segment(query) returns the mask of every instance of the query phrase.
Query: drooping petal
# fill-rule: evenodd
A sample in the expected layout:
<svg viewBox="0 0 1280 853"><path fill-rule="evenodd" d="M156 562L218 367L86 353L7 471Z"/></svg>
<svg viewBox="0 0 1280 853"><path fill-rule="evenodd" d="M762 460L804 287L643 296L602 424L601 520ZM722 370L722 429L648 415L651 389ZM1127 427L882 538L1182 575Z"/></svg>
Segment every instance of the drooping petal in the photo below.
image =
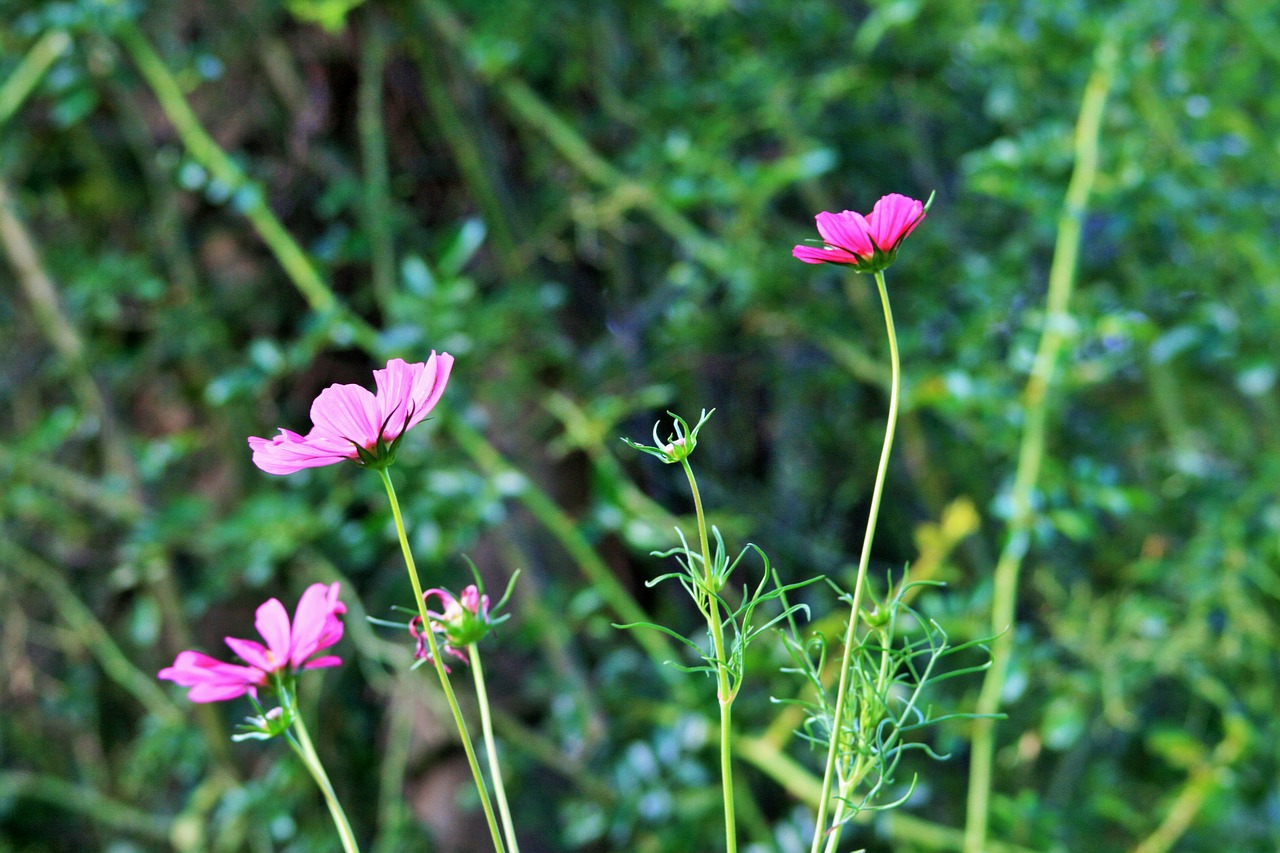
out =
<svg viewBox="0 0 1280 853"><path fill-rule="evenodd" d="M874 252L874 248L868 238L869 228L867 221L862 215L851 211L844 211L838 214L822 212L815 217L819 233L824 241L829 245L862 257L870 257Z"/></svg>
<svg viewBox="0 0 1280 853"><path fill-rule="evenodd" d="M275 671L287 665L290 661L291 629L288 616L284 607L278 599L273 598L258 607L256 613L255 626L266 642L268 658L270 665L269 671Z"/></svg>
<svg viewBox="0 0 1280 853"><path fill-rule="evenodd" d="M192 701L201 703L231 699L254 691L266 681L264 673L254 668L228 664L196 651L182 651L176 658L173 666L165 668L158 673L159 678L172 681L181 686L189 688L188 698Z"/></svg>
<svg viewBox="0 0 1280 853"><path fill-rule="evenodd" d="M434 619L445 619L451 608L457 608L458 604L457 600L450 591L439 588L432 588L423 593L423 598L424 604L428 601L430 597L434 595L439 597L442 605L442 613L437 613L430 610L426 611L428 615Z"/></svg>
<svg viewBox="0 0 1280 853"><path fill-rule="evenodd" d="M311 417L315 426L310 436L320 436L352 442L366 449L372 449L379 439L381 423L378 404L374 394L361 386L352 384L342 385L335 384L323 390L313 403L311 409Z"/></svg>
<svg viewBox="0 0 1280 853"><path fill-rule="evenodd" d="M803 245L796 245L793 249L793 256L806 263L814 264L829 263L857 264L859 260L857 256L839 248L825 248Z"/></svg>
<svg viewBox="0 0 1280 853"><path fill-rule="evenodd" d="M251 437L247 440L253 452L253 463L267 473L281 475L289 474L305 468L325 466L358 457L351 443L325 436L302 436L282 428L279 435L271 439Z"/></svg>
<svg viewBox="0 0 1280 853"><path fill-rule="evenodd" d="M406 430L416 425L426 418L444 393L454 362L454 357L446 353L437 354L433 351L420 372L416 375L411 394L412 412L404 428Z"/></svg>
<svg viewBox="0 0 1280 853"><path fill-rule="evenodd" d="M897 247L905 237L909 235L924 217L923 203L900 194L889 194L878 200L867 220L871 236L880 250L887 253Z"/></svg>
<svg viewBox="0 0 1280 853"><path fill-rule="evenodd" d="M211 683L196 685L189 690L188 699L193 702L204 703L234 699L249 693L256 693L256 685L245 683Z"/></svg>

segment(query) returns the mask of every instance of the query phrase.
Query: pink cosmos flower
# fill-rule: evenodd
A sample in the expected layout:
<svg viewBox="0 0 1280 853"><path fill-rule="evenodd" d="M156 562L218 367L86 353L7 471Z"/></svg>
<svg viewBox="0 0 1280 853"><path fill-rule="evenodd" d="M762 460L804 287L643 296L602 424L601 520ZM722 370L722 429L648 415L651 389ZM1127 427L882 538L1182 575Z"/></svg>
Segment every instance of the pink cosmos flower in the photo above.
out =
<svg viewBox="0 0 1280 853"><path fill-rule="evenodd" d="M427 416L443 394L454 360L449 354L433 352L427 362L410 364L400 359L390 359L385 369L373 371L377 394L355 384L333 385L321 392L311 406L312 430L304 436L286 429L272 439L249 437L248 442L253 451L253 462L265 472L281 475L349 460L372 466L385 466L393 460L398 440Z"/></svg>
<svg viewBox="0 0 1280 853"><path fill-rule="evenodd" d="M250 693L256 697L258 688L267 686L275 673L292 674L303 670L341 665L341 659L331 655L312 658L317 652L335 645L343 635L343 623L338 617L346 612L346 606L338 599L339 583L313 584L304 591L291 624L285 608L278 599L272 598L257 608L255 625L266 644L228 637L224 641L247 665L228 664L196 651L182 651L172 665L160 671L158 677L189 688L188 699L200 703L227 700Z"/></svg>
<svg viewBox="0 0 1280 853"><path fill-rule="evenodd" d="M849 210L837 214L823 212L816 215L817 228L825 245L821 247L798 245L793 248L793 257L810 264L829 263L852 265L857 272L874 272L885 269L892 263L902 242L925 217L929 204L898 194L890 194L879 199L867 217Z"/></svg>

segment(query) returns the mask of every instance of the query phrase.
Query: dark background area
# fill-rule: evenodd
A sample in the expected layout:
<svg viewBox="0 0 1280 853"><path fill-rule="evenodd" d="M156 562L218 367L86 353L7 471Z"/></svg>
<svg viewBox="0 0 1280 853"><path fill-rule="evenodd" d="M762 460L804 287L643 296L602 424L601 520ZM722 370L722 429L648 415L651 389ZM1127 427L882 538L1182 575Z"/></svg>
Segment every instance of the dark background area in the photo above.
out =
<svg viewBox="0 0 1280 853"><path fill-rule="evenodd" d="M185 647L223 655L222 636L251 636L253 607L273 595L291 605L310 582L340 580L349 610L342 668L303 680L308 722L365 850L480 850L485 837L460 751L427 672L407 672L411 641L363 619L412 602L378 478L347 465L274 478L251 466L245 436L306 429L310 400L331 382L365 383L391 357L457 356L454 378L431 420L408 436L393 470L426 586L464 586L469 554L495 591L522 568L511 620L485 648L514 811L526 852L717 850L720 813L711 688L663 666L634 633L613 629L627 603L693 637L698 616L673 587L646 588L692 509L680 471L628 449L669 409L689 418L715 407L694 460L711 517L735 548L754 541L789 580L823 574L851 586L887 412L887 348L873 280L790 258L820 210L867 210L885 192L937 200L888 273L903 361L904 403L872 564L873 580L902 567L947 583L915 602L958 642L990 635L993 567L1008 535L1009 495L1026 414L1022 393L1041 334L1082 96L1104 42L1116 49L1061 357L1052 385L995 764L991 850L1276 850L1280 408L1278 404L1280 23L1264 3L1155 0L1146 3L761 0L374 2L2 2L0 18L0 851L338 850L321 798L283 745L228 742L248 702L195 706L153 675ZM769 700L803 689L762 640L737 712L741 734L762 751L739 752L743 834L765 850L796 850L812 819L796 792L821 765ZM904 806L846 833L848 850L958 850L968 780L969 722L951 721L924 735L946 762L914 754L901 771L918 786ZM973 710L981 676L941 682L931 701L946 711ZM844 615L824 586L807 592L816 624L835 634Z"/></svg>

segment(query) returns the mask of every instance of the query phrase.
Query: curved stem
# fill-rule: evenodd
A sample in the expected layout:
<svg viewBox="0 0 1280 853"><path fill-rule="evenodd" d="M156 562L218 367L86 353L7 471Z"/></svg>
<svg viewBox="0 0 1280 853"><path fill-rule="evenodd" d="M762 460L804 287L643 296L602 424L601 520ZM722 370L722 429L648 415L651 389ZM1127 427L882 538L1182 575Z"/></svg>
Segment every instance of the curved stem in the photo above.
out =
<svg viewBox="0 0 1280 853"><path fill-rule="evenodd" d="M836 775L849 687L853 648L857 639L857 629L869 560L896 426L900 392L900 362L895 329L883 272L877 271L875 275L887 328L891 362L890 400L885 436L872 494L871 504L856 578L850 616L845 636L836 701L831 724L830 740L811 853L817 853L823 846L832 789ZM843 798L837 808L827 847L834 850L841 832L840 820L843 816Z"/></svg>
<svg viewBox="0 0 1280 853"><path fill-rule="evenodd" d="M734 696L729 679L728 663L725 654L725 641L718 600L716 596L718 580L714 576L705 518L699 491L691 466L686 458L681 460L690 485L694 501L705 576L706 604L703 612L706 617L714 648L720 715L720 754L726 839L726 851L736 853L737 838L731 756L732 744L731 712Z"/></svg>
<svg viewBox="0 0 1280 853"><path fill-rule="evenodd" d="M994 716L999 710L1013 651L1015 611L1020 570L1030 542L1035 515L1033 497L1045 449L1049 395L1058 357L1068 338L1069 300L1073 289L1086 205L1097 175L1101 120L1115 69L1117 54L1114 34L1098 48L1094 70L1086 86L1076 127L1075 164L1058 221L1057 238L1050 270L1044 326L1023 399L1024 423L1011 497L1012 511L1005 543L993 573L992 633L997 635L991 646L992 665L987 672L979 695L973 731L964 843L964 853L984 853L988 848L988 819L995 743Z"/></svg>
<svg viewBox="0 0 1280 853"><path fill-rule="evenodd" d="M307 731L300 713L295 710L292 728L296 738L290 737L286 739L307 768L320 789L325 799L346 853L360 853L348 820L339 802Z"/></svg>
<svg viewBox="0 0 1280 853"><path fill-rule="evenodd" d="M492 724L490 708L479 650L477 643L470 643L467 648L472 670L481 717L482 728L491 776L503 829L509 851L519 853L519 849L502 776Z"/></svg>
<svg viewBox="0 0 1280 853"><path fill-rule="evenodd" d="M454 719L480 797L480 801L490 830L495 850L504 853L504 847L487 790L466 725L443 663L441 653L427 613L420 580L408 541L406 531L394 487L386 468L377 470L386 488L406 566L413 589L423 627L423 634L427 640L433 664Z"/></svg>

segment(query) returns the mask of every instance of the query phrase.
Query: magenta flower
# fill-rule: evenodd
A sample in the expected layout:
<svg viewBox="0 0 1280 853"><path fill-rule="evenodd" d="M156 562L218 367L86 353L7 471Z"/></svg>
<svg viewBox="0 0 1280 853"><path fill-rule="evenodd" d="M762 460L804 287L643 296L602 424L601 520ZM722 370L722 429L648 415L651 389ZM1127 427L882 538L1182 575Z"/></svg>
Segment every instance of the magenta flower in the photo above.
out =
<svg viewBox="0 0 1280 853"><path fill-rule="evenodd" d="M373 371L377 394L357 384L333 385L321 392L311 406L312 430L304 436L286 429L272 439L249 437L248 442L253 451L253 461L260 469L273 474L289 474L305 468L325 466L347 460L374 467L384 467L393 461L400 438L427 416L443 394L454 360L452 356L433 352L427 362L410 364L400 359L390 359L385 369Z"/></svg>
<svg viewBox="0 0 1280 853"><path fill-rule="evenodd" d="M339 584L313 584L305 590L298 604L292 624L284 607L278 599L272 598L257 608L255 625L266 644L228 637L224 641L247 665L228 664L196 651L182 651L172 665L160 671L158 677L191 689L187 697L194 702L210 702L226 700L249 694L257 697L257 688L268 686L273 675L291 676L303 670L341 665L341 659L331 655L312 658L318 651L334 646L342 637L344 628L339 616L346 612L346 606L338 599Z"/></svg>
<svg viewBox="0 0 1280 853"><path fill-rule="evenodd" d="M876 272L887 268L895 259L899 246L925 217L929 204L898 194L890 194L879 199L868 216L846 210L838 214L823 212L816 215L817 228L824 243L822 247L798 245L793 248L793 257L810 264L830 263L851 265L858 272Z"/></svg>

